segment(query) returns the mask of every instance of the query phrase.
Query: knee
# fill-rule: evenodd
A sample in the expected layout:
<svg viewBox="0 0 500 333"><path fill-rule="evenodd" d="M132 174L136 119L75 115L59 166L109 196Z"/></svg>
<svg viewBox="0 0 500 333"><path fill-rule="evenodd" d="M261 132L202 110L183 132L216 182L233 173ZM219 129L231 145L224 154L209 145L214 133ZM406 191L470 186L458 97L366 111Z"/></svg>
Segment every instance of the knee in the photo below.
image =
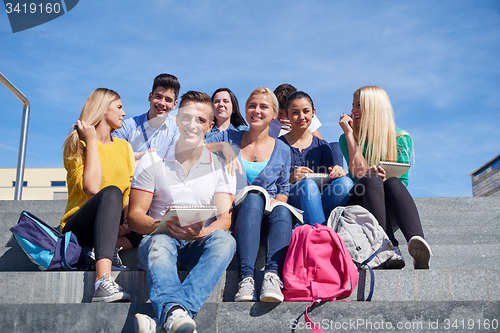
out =
<svg viewBox="0 0 500 333"><path fill-rule="evenodd" d="M242 201L244 202L248 204L248 203L255 204L259 204L264 203L264 199L262 195L260 193L252 192L248 192L246 198Z"/></svg>
<svg viewBox="0 0 500 333"><path fill-rule="evenodd" d="M320 198L321 194L319 190L319 188L315 181L312 179L306 179L301 181L296 185L297 189L296 193L299 197L301 201L301 205L303 205L305 199L305 201L309 200L313 200L314 197Z"/></svg>
<svg viewBox="0 0 500 333"><path fill-rule="evenodd" d="M404 185L399 178L395 177L393 177L386 179L386 181L384 183L384 188L389 189L387 188L392 188L396 189L399 188L404 187Z"/></svg>
<svg viewBox="0 0 500 333"><path fill-rule="evenodd" d="M232 257L236 251L236 241L228 230L214 230L210 235L205 238L205 242L215 249L221 256L225 256Z"/></svg>
<svg viewBox="0 0 500 333"><path fill-rule="evenodd" d="M144 238L141 242L138 248L138 255L143 262L162 260L165 260L177 254L177 248L174 240L170 236L163 234L157 234L159 235L149 236Z"/></svg>
<svg viewBox="0 0 500 333"><path fill-rule="evenodd" d="M349 178L349 177L345 176L335 180L332 184L333 184L333 190L335 194L339 195L343 195L347 194L351 190L354 185L353 181Z"/></svg>
<svg viewBox="0 0 500 333"><path fill-rule="evenodd" d="M285 222L287 226L291 231L292 225L292 214L286 206L279 205L274 208L269 215L269 221L270 225L274 224L278 222Z"/></svg>
<svg viewBox="0 0 500 333"><path fill-rule="evenodd" d="M253 220L258 219L259 216L262 217L263 212L265 204L264 198L260 194L256 193L248 193L241 203L237 207L237 221L243 219L246 221L249 220Z"/></svg>
<svg viewBox="0 0 500 333"><path fill-rule="evenodd" d="M102 195L101 200L102 200L108 204L118 204L123 207L123 195L121 191L117 186L111 185L101 189Z"/></svg>
<svg viewBox="0 0 500 333"><path fill-rule="evenodd" d="M314 194L319 193L319 188L315 180L311 179L312 178L308 178L302 181L301 182L301 189L307 194Z"/></svg>
<svg viewBox="0 0 500 333"><path fill-rule="evenodd" d="M357 184L361 184L367 189L365 190L378 188L383 191L384 186L384 182L383 180L378 174L374 173L368 173L362 177L358 182Z"/></svg>

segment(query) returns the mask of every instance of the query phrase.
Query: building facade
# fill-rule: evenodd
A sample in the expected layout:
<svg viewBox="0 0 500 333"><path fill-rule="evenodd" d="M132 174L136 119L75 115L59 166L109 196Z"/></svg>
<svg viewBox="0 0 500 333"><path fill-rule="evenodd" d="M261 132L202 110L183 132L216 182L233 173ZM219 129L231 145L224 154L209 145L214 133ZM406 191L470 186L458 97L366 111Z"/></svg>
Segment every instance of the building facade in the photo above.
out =
<svg viewBox="0 0 500 333"><path fill-rule="evenodd" d="M500 154L469 175L472 176L473 197L490 196L500 196Z"/></svg>
<svg viewBox="0 0 500 333"><path fill-rule="evenodd" d="M22 193L22 200L67 200L68 196L68 191L66 181L66 170L63 168L26 168L24 172L24 179ZM0 168L0 200L14 200L16 175L17 168Z"/></svg>

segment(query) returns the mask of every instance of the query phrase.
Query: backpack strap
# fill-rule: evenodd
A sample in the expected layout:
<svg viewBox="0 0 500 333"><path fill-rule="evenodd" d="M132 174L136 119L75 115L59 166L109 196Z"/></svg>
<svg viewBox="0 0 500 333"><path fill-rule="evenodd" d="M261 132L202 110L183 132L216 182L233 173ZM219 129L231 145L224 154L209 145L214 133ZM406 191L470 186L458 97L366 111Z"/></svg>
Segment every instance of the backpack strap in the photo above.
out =
<svg viewBox="0 0 500 333"><path fill-rule="evenodd" d="M387 240L379 247L380 248L376 251L368 258L360 264L359 265L360 268L364 268L362 267L367 266L370 272L370 291L366 300L367 301L371 301L371 300L373 293L374 288L375 278L373 270L368 264L382 249L386 244L390 242L391 241Z"/></svg>
<svg viewBox="0 0 500 333"><path fill-rule="evenodd" d="M75 267L73 267L67 263L66 254L71 238L73 232L69 231L64 234L64 244L63 253L61 254L61 258L63 266L67 271L70 271L79 270Z"/></svg>
<svg viewBox="0 0 500 333"><path fill-rule="evenodd" d="M308 306L307 306L304 317L305 322L309 324L311 326L309 326L314 333L323 333L325 332L318 327L317 327L314 322L312 322L308 315L308 310L313 308L320 304L322 301L323 300L319 299L314 301ZM336 299L332 300L335 301L335 300Z"/></svg>

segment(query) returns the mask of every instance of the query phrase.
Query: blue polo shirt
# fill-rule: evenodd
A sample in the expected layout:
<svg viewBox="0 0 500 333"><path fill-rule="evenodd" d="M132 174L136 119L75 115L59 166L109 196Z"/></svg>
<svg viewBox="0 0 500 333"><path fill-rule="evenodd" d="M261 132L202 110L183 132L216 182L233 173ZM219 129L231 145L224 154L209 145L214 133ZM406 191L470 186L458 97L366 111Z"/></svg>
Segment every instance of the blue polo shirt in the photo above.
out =
<svg viewBox="0 0 500 333"><path fill-rule="evenodd" d="M280 140L276 140L275 146L271 156L266 166L258 175L256 179L251 182L247 179L245 170L241 176L237 171L237 192L249 185L255 185L260 186L266 190L272 198L282 194L288 196L290 188L289 180L290 174L290 150L288 146ZM226 130L206 139L206 143L219 142L223 141L231 144L242 165L241 151L241 142L242 136L245 131Z"/></svg>
<svg viewBox="0 0 500 333"><path fill-rule="evenodd" d="M162 158L164 157L168 147L179 138L178 128L176 124L175 116L169 114L161 125L157 129L150 127L147 116L149 111L146 113L130 118L124 120L120 129L115 130L112 134L115 137L128 141L131 145L134 153L145 151L150 148L159 148L158 155Z"/></svg>

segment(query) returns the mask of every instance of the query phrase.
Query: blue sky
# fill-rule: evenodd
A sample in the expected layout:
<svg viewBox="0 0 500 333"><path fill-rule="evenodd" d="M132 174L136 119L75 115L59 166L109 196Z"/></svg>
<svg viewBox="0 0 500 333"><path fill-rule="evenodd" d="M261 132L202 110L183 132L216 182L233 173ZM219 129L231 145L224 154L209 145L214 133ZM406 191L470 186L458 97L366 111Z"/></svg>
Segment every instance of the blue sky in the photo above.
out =
<svg viewBox="0 0 500 333"><path fill-rule="evenodd" d="M31 110L26 167L63 167L61 145L91 91L99 87L111 88L120 94L128 117L148 111L148 97L154 77L160 73L171 73L179 78L182 93L188 90L199 90L210 94L219 87L228 87L234 91L242 106L251 91L259 85L273 89L281 83L289 83L310 94L323 124L319 131L327 141L337 141L342 132L338 124L339 114L350 113L353 92L363 85L376 84L388 91L395 112L397 125L412 134L415 151L415 163L410 176L409 191L415 197L472 196L472 188L469 174L500 153L500 0L466 1L247 1L231 1L103 0L99 1L80 1L74 9L55 20L22 32L12 33L6 12L0 12L0 69L30 100ZM0 124L0 167L16 167L22 111L21 102L0 84L0 110L3 120Z"/></svg>

